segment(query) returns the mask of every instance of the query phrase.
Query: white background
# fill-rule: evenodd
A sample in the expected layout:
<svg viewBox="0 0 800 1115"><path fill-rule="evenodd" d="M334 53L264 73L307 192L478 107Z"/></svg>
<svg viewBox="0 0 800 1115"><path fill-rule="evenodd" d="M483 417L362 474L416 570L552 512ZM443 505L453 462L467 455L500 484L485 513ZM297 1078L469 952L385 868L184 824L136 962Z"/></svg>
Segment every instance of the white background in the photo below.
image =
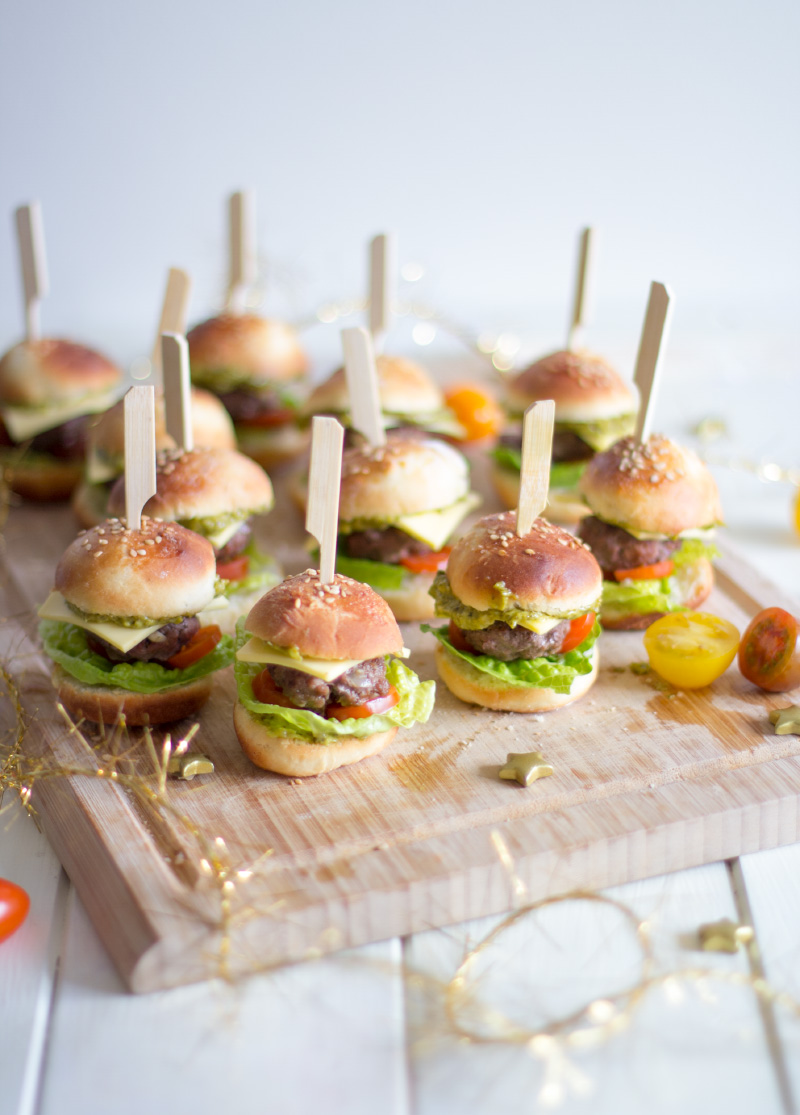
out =
<svg viewBox="0 0 800 1115"><path fill-rule="evenodd" d="M44 309L44 329L95 344L124 362L150 348L167 266L183 265L195 276L192 319L217 308L225 277L225 195L244 185L258 188L260 245L271 271L266 310L299 318L326 300L360 293L364 285L366 239L378 230L398 232L401 259L424 263L427 273L415 292L472 327L514 330L551 346L563 343L577 229L594 221L602 231L594 320L635 342L651 277L670 282L678 298L673 337L700 330L712 336L731 327L796 328L800 289L796 273L800 8L789 0L676 0L658 5L641 0L450 0L297 0L293 3L258 0L144 0L128 5L97 0L26 0L5 13L1 72L3 172L0 181L0 227L0 347L17 340L23 323L10 211L32 197L43 202L52 289Z"/></svg>

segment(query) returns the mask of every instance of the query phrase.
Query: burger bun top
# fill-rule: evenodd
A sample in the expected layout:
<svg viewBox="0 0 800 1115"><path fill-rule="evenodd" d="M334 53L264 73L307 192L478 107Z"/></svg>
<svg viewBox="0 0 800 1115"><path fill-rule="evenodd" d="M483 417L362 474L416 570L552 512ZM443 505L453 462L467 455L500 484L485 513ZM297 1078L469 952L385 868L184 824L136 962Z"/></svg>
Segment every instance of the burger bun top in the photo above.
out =
<svg viewBox="0 0 800 1115"><path fill-rule="evenodd" d="M192 376L198 375L211 383L214 373L229 369L250 380L256 385L270 382L292 380L307 373L308 361L294 331L289 325L252 314L223 314L196 325L187 335Z"/></svg>
<svg viewBox="0 0 800 1115"><path fill-rule="evenodd" d="M520 414L533 402L550 399L555 401L555 417L557 422L594 422L636 412L637 402L633 386L625 382L614 369L600 357L587 352L558 351L541 358L512 378L507 386L506 403L509 410Z"/></svg>
<svg viewBox="0 0 800 1115"><path fill-rule="evenodd" d="M80 344L61 339L42 339L21 342L6 352L0 360L0 402L5 405L37 407L70 402L109 391L122 382L122 371L103 355Z"/></svg>

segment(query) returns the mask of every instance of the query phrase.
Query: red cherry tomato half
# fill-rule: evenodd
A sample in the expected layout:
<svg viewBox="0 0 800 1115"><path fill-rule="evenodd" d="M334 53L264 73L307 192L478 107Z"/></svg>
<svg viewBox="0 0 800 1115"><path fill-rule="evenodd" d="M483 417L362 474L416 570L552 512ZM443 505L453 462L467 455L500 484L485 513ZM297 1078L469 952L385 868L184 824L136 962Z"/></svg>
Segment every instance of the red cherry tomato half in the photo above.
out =
<svg viewBox="0 0 800 1115"><path fill-rule="evenodd" d="M192 639L180 650L173 656L167 660L167 665L176 669L184 669L203 658L214 649L221 639L221 629L216 625L209 625L200 628Z"/></svg>
<svg viewBox="0 0 800 1115"><path fill-rule="evenodd" d="M398 703L399 695L395 687L390 686L389 694L383 697L377 697L361 705L342 706L330 705L326 711L326 717L341 720L353 718L365 718L372 715L376 715L387 711Z"/></svg>
<svg viewBox="0 0 800 1115"><path fill-rule="evenodd" d="M629 569L614 571L614 576L617 581L646 579L660 579L671 575L675 568L673 560L666 560L655 564L636 567Z"/></svg>
<svg viewBox="0 0 800 1115"><path fill-rule="evenodd" d="M453 648L463 653L471 654L475 654L475 651L466 640L461 629L451 619L448 629L448 637Z"/></svg>
<svg viewBox="0 0 800 1115"><path fill-rule="evenodd" d="M29 911L30 901L27 893L20 887L14 883L0 878L0 942L11 936L23 923Z"/></svg>
<svg viewBox="0 0 800 1115"><path fill-rule="evenodd" d="M559 653L566 653L579 646L587 637L591 631L596 619L596 612L589 612L584 615L577 617L570 622L570 627L560 649Z"/></svg>
<svg viewBox="0 0 800 1115"><path fill-rule="evenodd" d="M755 616L746 630L741 642L738 656L739 668L744 677L768 692L782 692L800 686L800 620L780 607L773 607L764 610Z"/></svg>
<svg viewBox="0 0 800 1115"><path fill-rule="evenodd" d="M440 551L417 555L413 555L400 559L400 564L412 573L435 572L445 567L451 551L451 547L447 547Z"/></svg>
<svg viewBox="0 0 800 1115"><path fill-rule="evenodd" d="M246 554L222 563L217 562L216 572L219 577L231 581L236 581L240 580L246 576L249 570L249 558Z"/></svg>
<svg viewBox="0 0 800 1115"><path fill-rule="evenodd" d="M292 422L295 418L295 413L289 408L265 412L252 418L245 420L240 420L236 425L264 428L271 428Z"/></svg>
<svg viewBox="0 0 800 1115"><path fill-rule="evenodd" d="M256 700L264 704L271 704L286 708L298 708L283 693L278 687L267 669L263 669L252 681L252 689Z"/></svg>

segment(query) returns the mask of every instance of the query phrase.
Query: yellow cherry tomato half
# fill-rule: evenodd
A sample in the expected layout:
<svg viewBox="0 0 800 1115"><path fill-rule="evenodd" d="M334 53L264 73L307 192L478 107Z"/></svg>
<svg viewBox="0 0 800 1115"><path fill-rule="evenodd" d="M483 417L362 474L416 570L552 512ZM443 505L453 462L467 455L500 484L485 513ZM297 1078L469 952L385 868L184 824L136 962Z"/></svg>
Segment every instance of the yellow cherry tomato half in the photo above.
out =
<svg viewBox="0 0 800 1115"><path fill-rule="evenodd" d="M740 640L739 631L733 624L710 613L696 612L685 612L666 615L654 622L644 633L644 643L650 665L660 676L680 689L692 689L707 686L723 673L734 660Z"/></svg>
<svg viewBox="0 0 800 1115"><path fill-rule="evenodd" d="M493 395L484 385L472 383L461 383L452 386L445 391L445 399L448 406L452 409L465 431L467 441L480 440L498 435L505 422L504 413Z"/></svg>

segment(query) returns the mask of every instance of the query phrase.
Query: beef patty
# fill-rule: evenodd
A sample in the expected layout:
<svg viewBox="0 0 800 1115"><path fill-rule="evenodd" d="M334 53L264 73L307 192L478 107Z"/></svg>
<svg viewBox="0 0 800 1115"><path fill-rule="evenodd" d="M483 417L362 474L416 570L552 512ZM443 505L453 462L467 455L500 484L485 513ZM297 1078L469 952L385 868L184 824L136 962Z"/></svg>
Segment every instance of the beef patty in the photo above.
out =
<svg viewBox="0 0 800 1115"><path fill-rule="evenodd" d="M386 663L384 657L377 657L357 664L330 683L293 668L274 665L267 666L270 675L278 688L295 706L323 713L328 704L343 706L363 704L372 699L388 695L390 686L386 678Z"/></svg>
<svg viewBox="0 0 800 1115"><path fill-rule="evenodd" d="M257 391L249 391L241 388L219 395L220 400L228 411L233 421L247 423L268 414L273 414L277 416L282 412L286 412L287 418L292 416L292 411L274 390L268 388Z"/></svg>
<svg viewBox="0 0 800 1115"><path fill-rule="evenodd" d="M86 449L88 416L78 416L60 425L36 435L29 442L30 451L46 454L61 460L78 460L85 456ZM14 442L4 425L0 422L0 447L13 447L19 443Z"/></svg>
<svg viewBox="0 0 800 1115"><path fill-rule="evenodd" d="M133 647L125 654L91 632L87 632L87 642L90 650L101 655L113 663L157 661L163 664L191 640L200 628L200 623L195 615L176 623L168 623Z"/></svg>
<svg viewBox="0 0 800 1115"><path fill-rule="evenodd" d="M242 523L242 524L235 534L219 550L215 549L215 557L217 562L221 564L231 561L240 554L247 546L252 536L253 530L250 520Z"/></svg>
<svg viewBox="0 0 800 1115"><path fill-rule="evenodd" d="M582 519L577 534L590 548L602 570L605 580L614 580L614 571L650 565L667 560L681 545L680 540L639 540L622 528L608 524L593 515Z"/></svg>
<svg viewBox="0 0 800 1115"><path fill-rule="evenodd" d="M367 559L395 565L406 557L431 553L431 547L407 534L398 528L391 527L384 529L370 529L341 536L340 547L346 555L356 559Z"/></svg>
<svg viewBox="0 0 800 1115"><path fill-rule="evenodd" d="M522 658L530 659L545 655L558 654L570 627L570 620L564 620L545 634L538 634L518 625L513 628L500 620L481 630L471 630L459 629L464 639L476 653L488 655L503 661L510 661Z"/></svg>
<svg viewBox="0 0 800 1115"><path fill-rule="evenodd" d="M551 459L553 463L558 463L587 460L594 456L594 451L573 431L555 429L553 438ZM521 432L502 434L498 444L521 451L522 439Z"/></svg>

